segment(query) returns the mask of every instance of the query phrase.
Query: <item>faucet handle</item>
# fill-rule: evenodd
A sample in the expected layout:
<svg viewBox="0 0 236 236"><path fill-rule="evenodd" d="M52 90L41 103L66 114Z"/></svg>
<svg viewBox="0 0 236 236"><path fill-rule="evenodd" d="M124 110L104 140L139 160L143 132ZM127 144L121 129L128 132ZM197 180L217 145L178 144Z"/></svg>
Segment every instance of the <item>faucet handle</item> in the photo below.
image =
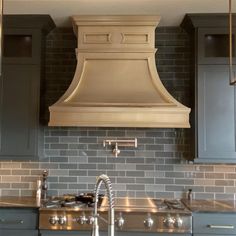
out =
<svg viewBox="0 0 236 236"><path fill-rule="evenodd" d="M93 217L92 215L88 217L87 220L87 224L92 225L93 224L95 220L94 215Z"/></svg>
<svg viewBox="0 0 236 236"><path fill-rule="evenodd" d="M48 175L48 170L43 170L43 178L46 178Z"/></svg>
<svg viewBox="0 0 236 236"><path fill-rule="evenodd" d="M188 192L187 197L190 202L192 199L192 189L188 189Z"/></svg>

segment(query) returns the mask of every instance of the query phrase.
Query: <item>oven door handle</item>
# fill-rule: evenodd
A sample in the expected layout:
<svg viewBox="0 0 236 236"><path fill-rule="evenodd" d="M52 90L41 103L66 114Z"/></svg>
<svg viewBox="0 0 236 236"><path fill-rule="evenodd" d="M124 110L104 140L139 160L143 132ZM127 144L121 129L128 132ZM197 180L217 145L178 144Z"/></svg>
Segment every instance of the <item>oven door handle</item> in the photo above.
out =
<svg viewBox="0 0 236 236"><path fill-rule="evenodd" d="M22 220L10 220L2 219L1 217L0 222L0 224L13 224L11 225L16 224L22 224L25 222Z"/></svg>
<svg viewBox="0 0 236 236"><path fill-rule="evenodd" d="M215 225L209 224L211 225L207 225L208 228L215 229L234 229L234 226L232 225Z"/></svg>

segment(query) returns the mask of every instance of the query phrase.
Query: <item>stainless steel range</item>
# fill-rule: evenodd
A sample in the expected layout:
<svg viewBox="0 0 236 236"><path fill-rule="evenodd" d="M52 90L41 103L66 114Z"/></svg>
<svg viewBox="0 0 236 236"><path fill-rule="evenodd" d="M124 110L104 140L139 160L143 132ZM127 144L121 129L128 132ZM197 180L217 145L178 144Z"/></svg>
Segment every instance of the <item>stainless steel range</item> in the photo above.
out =
<svg viewBox="0 0 236 236"><path fill-rule="evenodd" d="M178 200L171 200L144 198L115 198L115 215L116 231L133 232L139 232L162 233L178 233L187 234L192 232L192 219L191 212ZM40 209L40 215L39 226L41 230L71 230L78 231L91 230L93 221L93 202L88 200L84 203L72 197L68 199L60 198L53 199L44 203ZM107 198L102 198L99 210L99 224L100 230L107 230L107 217L108 213Z"/></svg>

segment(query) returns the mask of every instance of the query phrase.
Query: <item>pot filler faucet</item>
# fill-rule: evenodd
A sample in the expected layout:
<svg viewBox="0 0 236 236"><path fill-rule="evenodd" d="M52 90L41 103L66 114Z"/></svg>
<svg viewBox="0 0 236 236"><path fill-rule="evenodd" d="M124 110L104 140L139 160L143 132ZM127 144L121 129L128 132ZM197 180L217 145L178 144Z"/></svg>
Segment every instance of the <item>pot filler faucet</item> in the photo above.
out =
<svg viewBox="0 0 236 236"><path fill-rule="evenodd" d="M109 207L108 216L108 236L114 236L114 200L112 190L112 185L110 179L107 175L103 174L98 177L95 185L95 196L94 215L94 219L92 232L92 236L99 236L98 214L97 212L98 198L100 188L102 183L104 183L107 191L108 203Z"/></svg>

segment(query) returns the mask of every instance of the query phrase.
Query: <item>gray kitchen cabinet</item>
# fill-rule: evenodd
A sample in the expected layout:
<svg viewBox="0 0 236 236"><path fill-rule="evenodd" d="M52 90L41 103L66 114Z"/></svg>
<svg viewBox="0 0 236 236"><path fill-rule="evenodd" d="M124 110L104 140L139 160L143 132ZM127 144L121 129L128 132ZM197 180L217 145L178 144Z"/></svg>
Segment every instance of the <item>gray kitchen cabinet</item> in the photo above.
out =
<svg viewBox="0 0 236 236"><path fill-rule="evenodd" d="M39 76L40 72L37 65L14 65L14 71L11 65L4 65L3 70L3 78L2 84L3 88L2 98L1 121L1 156L12 158L16 155L18 159L34 156L37 156L38 147L37 142L37 138L39 130L37 126L39 107L39 88L39 83L40 79ZM16 80L16 74L18 75Z"/></svg>
<svg viewBox="0 0 236 236"><path fill-rule="evenodd" d="M197 149L197 161L219 163L236 162L235 123L236 119L235 108L236 103L235 102L235 87L229 85L228 73L230 69L225 65L200 65L198 68L198 86L197 107L197 120L198 124L197 129L198 136Z"/></svg>
<svg viewBox="0 0 236 236"><path fill-rule="evenodd" d="M191 234L187 234L181 233L182 234L174 233L156 233L140 232L116 232L115 236L191 236Z"/></svg>
<svg viewBox="0 0 236 236"><path fill-rule="evenodd" d="M1 230L0 228L0 235L3 236L38 236L38 231L26 230Z"/></svg>
<svg viewBox="0 0 236 236"><path fill-rule="evenodd" d="M68 231L70 230L66 231L52 230L41 230L39 234L39 236L79 236L77 235L82 236L90 236L91 234L91 232L89 231Z"/></svg>
<svg viewBox="0 0 236 236"><path fill-rule="evenodd" d="M91 235L91 231L65 231L41 230L40 232L40 236L60 236L58 235L65 236L89 236ZM115 236L191 236L191 234L186 234L162 233L157 233L139 232L115 232ZM108 235L107 232L101 232L103 231L99 232L101 236L106 236Z"/></svg>
<svg viewBox="0 0 236 236"><path fill-rule="evenodd" d="M40 101L40 83L44 75L44 59L45 37L48 32L54 28L54 24L50 16L46 15L4 15L4 27L3 60L2 75L0 79L0 160L36 160L42 156L43 145L41 132L39 123Z"/></svg>
<svg viewBox="0 0 236 236"><path fill-rule="evenodd" d="M236 105L235 92L235 87L229 85L229 78L228 53L229 49L228 40L228 18L226 14L189 14L185 16L181 26L189 33L191 46L191 71L192 77L191 84L192 104L191 106L192 110L191 119L192 135L193 139L192 142L194 162L199 163L236 163L236 142L235 125L236 121L235 112ZM236 19L234 19L233 25L236 25ZM234 48L233 56L236 54ZM233 38L235 44L236 37ZM235 65L235 57L234 62Z"/></svg>
<svg viewBox="0 0 236 236"><path fill-rule="evenodd" d="M193 234L193 236L213 236L210 234ZM221 236L225 236L225 234L215 234L213 235Z"/></svg>
<svg viewBox="0 0 236 236"><path fill-rule="evenodd" d="M0 235L3 236L37 236L38 234L38 213L37 209L27 208L0 208Z"/></svg>
<svg viewBox="0 0 236 236"><path fill-rule="evenodd" d="M211 236L216 235L220 236L231 235L236 235L236 216L233 212L233 214L229 213L194 213L193 216L193 236Z"/></svg>

